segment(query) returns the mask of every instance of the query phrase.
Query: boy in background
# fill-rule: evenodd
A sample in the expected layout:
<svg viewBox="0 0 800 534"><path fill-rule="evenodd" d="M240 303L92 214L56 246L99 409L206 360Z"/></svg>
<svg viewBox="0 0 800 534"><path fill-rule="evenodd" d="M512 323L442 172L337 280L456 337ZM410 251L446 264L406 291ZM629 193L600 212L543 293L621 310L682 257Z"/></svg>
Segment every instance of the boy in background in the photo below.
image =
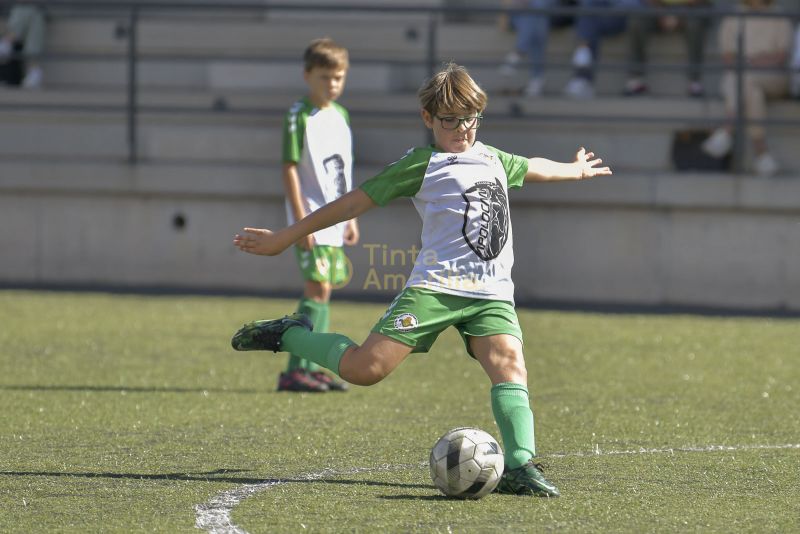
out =
<svg viewBox="0 0 800 534"><path fill-rule="evenodd" d="M491 406L503 443L506 467L496 492L557 498L559 490L543 476L541 465L535 462L534 418L530 406L521 330L514 307L513 262L513 236L508 198L509 189L521 187L525 182L580 180L612 173L592 153L580 148L573 162L562 163L539 157L530 158L506 153L477 141L476 136L488 98L461 65L449 64L419 90L422 121L433 132L434 145L415 148L358 188L289 227L275 232L247 227L233 242L241 250L252 254L277 255L307 234L352 218L399 197L411 197L423 221L421 249L405 287L360 346L341 334L312 332L312 322L299 313L281 319L256 321L242 327L231 340L235 350L296 351L328 368L350 383L368 386L383 380L412 352L428 352L439 334L451 325L460 332L467 353L480 363L492 385L490 393Z"/></svg>
<svg viewBox="0 0 800 534"><path fill-rule="evenodd" d="M304 53L304 79L308 86L308 94L292 105L285 118L283 130L283 178L286 194L287 221L290 225L345 194L352 188L352 143L348 111L336 102L344 88L349 61L347 50L328 38L313 40ZM297 312L311 318L317 332L326 332L329 324L329 304L332 288L347 282L350 276L350 266L342 246L357 244L359 232L356 220L351 219L302 237L295 244L294 250L304 282L304 291ZM278 391L324 392L346 390L346 385L321 371L320 366L298 355L290 354L286 370L279 376Z"/></svg>

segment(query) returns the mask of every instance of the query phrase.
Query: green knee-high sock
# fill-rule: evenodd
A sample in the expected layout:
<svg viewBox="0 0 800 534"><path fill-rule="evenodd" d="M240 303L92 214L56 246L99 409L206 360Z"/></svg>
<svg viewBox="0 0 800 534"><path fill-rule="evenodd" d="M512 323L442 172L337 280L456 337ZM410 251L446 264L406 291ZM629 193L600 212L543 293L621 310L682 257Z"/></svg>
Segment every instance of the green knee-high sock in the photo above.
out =
<svg viewBox="0 0 800 534"><path fill-rule="evenodd" d="M339 365L342 357L347 349L356 344L345 336L333 333L318 333L299 327L292 327L285 332L281 339L283 348L291 353L301 355L307 359L328 369L339 375Z"/></svg>
<svg viewBox="0 0 800 534"><path fill-rule="evenodd" d="M326 302L322 303L318 303L318 310L315 322L313 322L314 326L313 331L317 333L324 333L328 332L329 326L329 304ZM321 368L318 364L306 358L305 357L302 361L309 372L317 371Z"/></svg>
<svg viewBox="0 0 800 534"><path fill-rule="evenodd" d="M529 403L529 397L528 390L524 385L510 382L493 385L491 392L491 401L493 413L501 434L504 448L506 466L510 469L522 466L535 455L534 419Z"/></svg>
<svg viewBox="0 0 800 534"><path fill-rule="evenodd" d="M325 333L329 331L330 319L330 306L328 302L323 303L319 303L321 304L320 312L318 318L318 323L314 323L314 332L321 333Z"/></svg>
<svg viewBox="0 0 800 534"><path fill-rule="evenodd" d="M306 315L312 322L315 331L326 331L324 330L319 330L318 324L323 322L322 317L327 311L327 303L322 303L306 298L301 298L296 312ZM291 353L288 360L287 367L287 372L297 369L306 369L309 371L315 371L319 369L318 365L298 355Z"/></svg>

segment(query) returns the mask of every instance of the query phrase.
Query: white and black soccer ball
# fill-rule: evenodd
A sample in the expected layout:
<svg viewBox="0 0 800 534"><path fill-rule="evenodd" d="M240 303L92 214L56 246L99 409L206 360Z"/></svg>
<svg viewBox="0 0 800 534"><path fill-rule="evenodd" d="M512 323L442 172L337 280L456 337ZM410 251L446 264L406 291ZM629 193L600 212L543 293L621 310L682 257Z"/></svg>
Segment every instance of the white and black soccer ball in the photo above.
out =
<svg viewBox="0 0 800 534"><path fill-rule="evenodd" d="M439 490L447 496L466 499L479 499L493 491L499 482L504 470L504 455L497 441L488 433L477 428L463 427L450 430L437 441L430 453L430 466L431 478Z"/></svg>

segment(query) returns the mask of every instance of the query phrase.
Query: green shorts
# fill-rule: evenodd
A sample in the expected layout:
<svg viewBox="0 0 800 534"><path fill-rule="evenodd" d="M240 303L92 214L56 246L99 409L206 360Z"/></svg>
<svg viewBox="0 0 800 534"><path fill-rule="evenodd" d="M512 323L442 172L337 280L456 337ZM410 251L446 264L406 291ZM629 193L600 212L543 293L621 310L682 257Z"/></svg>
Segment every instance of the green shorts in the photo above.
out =
<svg viewBox="0 0 800 534"><path fill-rule="evenodd" d="M295 245L295 254L304 280L329 283L335 287L342 287L348 283L352 274L351 264L342 247L323 245L314 245L311 250L305 250Z"/></svg>
<svg viewBox="0 0 800 534"><path fill-rule="evenodd" d="M459 332L468 352L472 355L469 345L468 336L484 336L500 334L508 334L518 338L522 343L522 333L513 304L505 301L472 298L452 295L421 288L405 288L394 300L384 315L373 328L372 332L384 335L412 347L412 352L428 352L440 333L450 326L454 326Z"/></svg>

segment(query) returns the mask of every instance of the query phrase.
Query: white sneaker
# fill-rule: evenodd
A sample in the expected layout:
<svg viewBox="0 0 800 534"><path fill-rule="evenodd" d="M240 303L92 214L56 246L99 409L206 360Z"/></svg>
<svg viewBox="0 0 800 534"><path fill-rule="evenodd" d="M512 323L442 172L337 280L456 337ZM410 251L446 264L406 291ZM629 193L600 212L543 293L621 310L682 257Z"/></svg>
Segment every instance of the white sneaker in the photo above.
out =
<svg viewBox="0 0 800 534"><path fill-rule="evenodd" d="M762 177L770 177L777 173L779 169L778 163L771 154L765 152L758 156L754 161L754 169L757 174Z"/></svg>
<svg viewBox="0 0 800 534"><path fill-rule="evenodd" d="M729 153L732 147L733 139L730 133L725 128L719 128L712 133L702 144L701 149L707 154L718 159L723 157Z"/></svg>
<svg viewBox="0 0 800 534"><path fill-rule="evenodd" d="M591 82L585 78L581 77L573 77L567 84L564 90L564 94L569 97L577 99L590 99L594 97L594 88Z"/></svg>
<svg viewBox="0 0 800 534"><path fill-rule="evenodd" d="M523 91L524 95L528 97L537 97L542 95L544 87L544 78L540 77L532 77L529 81Z"/></svg>
<svg viewBox="0 0 800 534"><path fill-rule="evenodd" d="M6 40L0 40L0 58L6 58L11 54L12 50L12 43Z"/></svg>
<svg viewBox="0 0 800 534"><path fill-rule="evenodd" d="M23 88L28 89L37 89L41 88L43 80L43 73L41 67L31 67L28 71L21 84Z"/></svg>
<svg viewBox="0 0 800 534"><path fill-rule="evenodd" d="M573 66L579 68L586 68L592 65L593 59L591 49L587 46L584 45L577 47L573 54L572 61Z"/></svg>
<svg viewBox="0 0 800 534"><path fill-rule="evenodd" d="M501 74L507 76L511 76L515 74L522 60L521 55L515 51L510 51L506 56L503 64L500 65L498 69Z"/></svg>

